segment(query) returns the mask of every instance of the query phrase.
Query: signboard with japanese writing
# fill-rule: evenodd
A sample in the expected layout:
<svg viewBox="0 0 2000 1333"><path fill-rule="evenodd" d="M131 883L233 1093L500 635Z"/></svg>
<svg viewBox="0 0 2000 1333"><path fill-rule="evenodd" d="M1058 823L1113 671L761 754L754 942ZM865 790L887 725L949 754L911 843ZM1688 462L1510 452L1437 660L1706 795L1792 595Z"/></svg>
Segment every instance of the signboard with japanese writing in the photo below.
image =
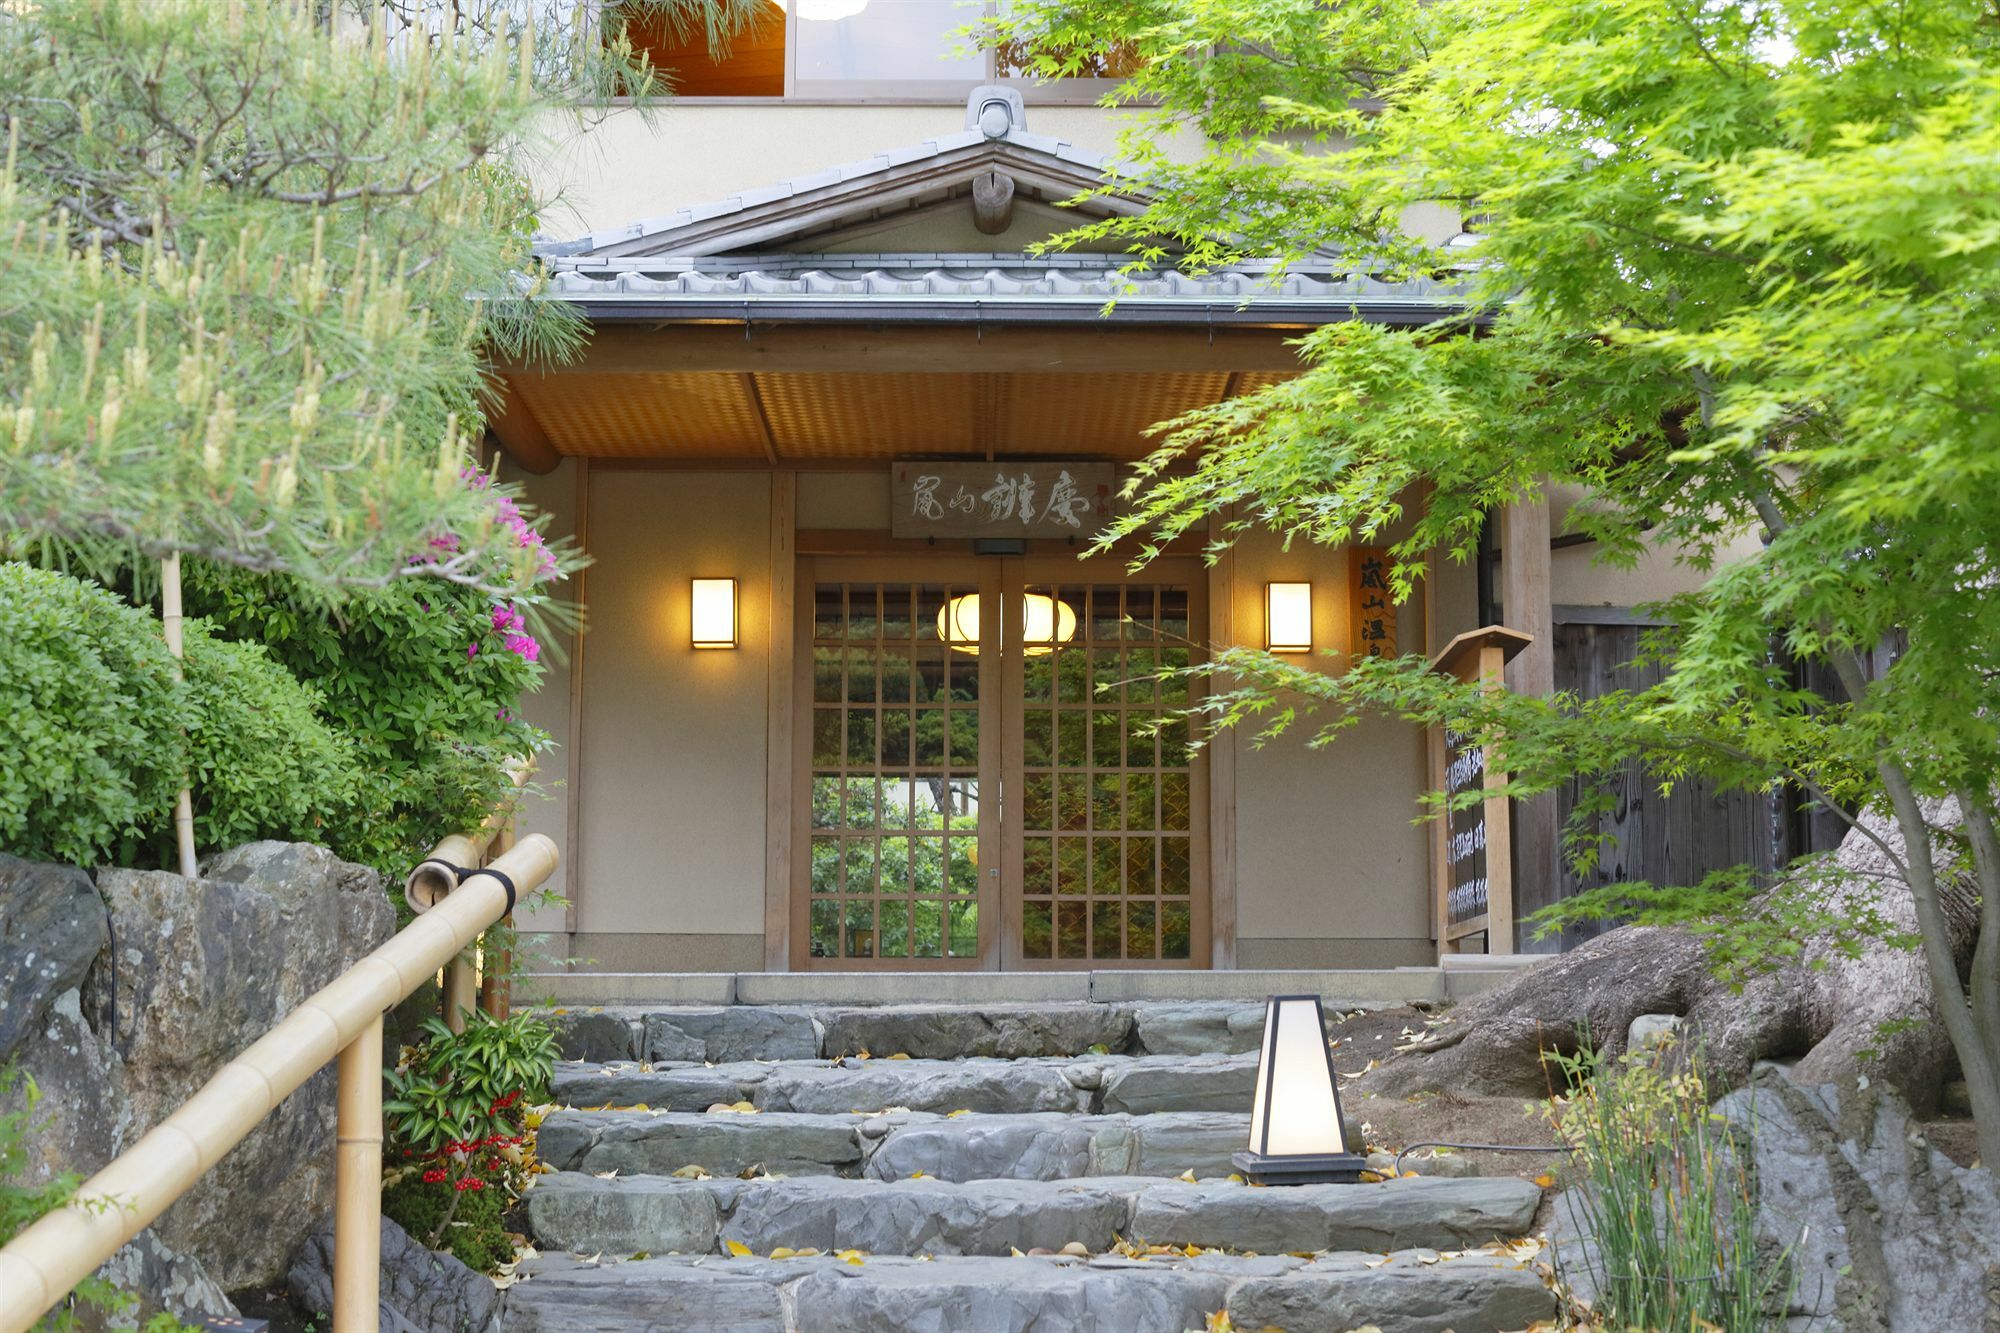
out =
<svg viewBox="0 0 2000 1333"><path fill-rule="evenodd" d="M1351 627L1350 661L1373 657L1390 658L1397 654L1396 609L1390 598L1389 586L1390 558L1382 548L1356 547L1347 551L1350 589L1349 623Z"/></svg>
<svg viewBox="0 0 2000 1333"><path fill-rule="evenodd" d="M1448 925L1459 926L1487 915L1489 905L1487 800L1461 808L1450 808L1446 816L1446 918ZM1486 785L1486 750L1476 740L1448 727L1444 731L1446 764L1444 788L1448 797L1457 797L1466 792L1483 792Z"/></svg>
<svg viewBox="0 0 2000 1333"><path fill-rule="evenodd" d="M1047 461L1025 462L897 462L892 473L892 535L897 538L968 537L1060 538L1095 536L1111 516L1117 488L1115 468L1112 464Z"/></svg>

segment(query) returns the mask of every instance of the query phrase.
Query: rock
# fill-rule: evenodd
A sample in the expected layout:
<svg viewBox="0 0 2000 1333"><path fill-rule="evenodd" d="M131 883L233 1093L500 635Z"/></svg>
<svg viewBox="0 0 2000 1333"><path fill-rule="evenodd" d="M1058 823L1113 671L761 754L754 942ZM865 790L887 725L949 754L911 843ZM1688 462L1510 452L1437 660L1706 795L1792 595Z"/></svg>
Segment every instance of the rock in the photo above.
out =
<svg viewBox="0 0 2000 1333"><path fill-rule="evenodd" d="M1457 1179L1481 1176L1481 1172L1477 1164L1462 1154L1435 1154L1407 1155L1402 1160L1402 1168L1405 1172L1414 1171L1421 1175Z"/></svg>
<svg viewBox="0 0 2000 1333"><path fill-rule="evenodd" d="M169 1249L150 1229L143 1231L98 1269L98 1275L123 1291L138 1296L138 1304L124 1315L125 1320L143 1321L160 1312L169 1313L185 1321L235 1317L240 1313L198 1259Z"/></svg>
<svg viewBox="0 0 2000 1333"><path fill-rule="evenodd" d="M219 854L199 882L164 872L101 871L98 884L112 910L116 951L117 1049L125 1064L124 1090L136 1130L151 1128L293 1008L390 937L395 915L374 871L340 861L322 847L262 841ZM164 1242L199 1258L228 1289L276 1281L307 1232L332 1201L335 1075L330 1065L290 1096L154 1225ZM111 968L94 968L84 995L85 1011L114 1002Z"/></svg>
<svg viewBox="0 0 2000 1333"><path fill-rule="evenodd" d="M1121 1165L1116 1165L1115 1133L1102 1130L1093 1143L1092 1174L1175 1177L1191 1169L1199 1178L1224 1177L1236 1171L1230 1157L1249 1146L1249 1117L1247 1111L1239 1114L1222 1112L1167 1112L1124 1119L1127 1144Z"/></svg>
<svg viewBox="0 0 2000 1333"><path fill-rule="evenodd" d="M1336 1250L1384 1251L1415 1246L1454 1248L1523 1235L1532 1221L1542 1192L1530 1182L1509 1177L1471 1180L1403 1179L1379 1184L1294 1186L1266 1189L1159 1184L1139 1194L1129 1236L1143 1242L1249 1250L1261 1253Z"/></svg>
<svg viewBox="0 0 2000 1333"><path fill-rule="evenodd" d="M1227 1308L1233 1326L1243 1329L1280 1328L1289 1333L1341 1333L1366 1325L1387 1333L1490 1333L1527 1328L1555 1318L1556 1297L1533 1271L1501 1258L1472 1255L1425 1264L1403 1254L1372 1270L1353 1260L1322 1261L1286 1276L1245 1280L1230 1293Z"/></svg>
<svg viewBox="0 0 2000 1333"><path fill-rule="evenodd" d="M754 1064L672 1067L645 1072L635 1065L557 1066L553 1081L556 1100L578 1107L647 1105L658 1110L699 1111L718 1102L729 1104L748 1099L770 1070Z"/></svg>
<svg viewBox="0 0 2000 1333"><path fill-rule="evenodd" d="M106 908L89 876L77 867L36 863L0 853L0 998L0 1064L6 1063L22 1040L40 1023L59 994L78 988L107 938Z"/></svg>
<svg viewBox="0 0 2000 1333"><path fill-rule="evenodd" d="M705 1187L709 1182L643 1176L607 1180L580 1173L564 1172L540 1176L524 1197L529 1229L540 1248L588 1253L704 1253L715 1249L721 1214L716 1193Z"/></svg>
<svg viewBox="0 0 2000 1333"><path fill-rule="evenodd" d="M703 1008L691 1007L647 1012L644 1022L645 1058L653 1061L688 1058L717 1063L754 1060L814 1059L820 1054L819 1032L810 1013L799 1010L739 1005ZM688 1042L699 1042L703 1048L700 1055L682 1056Z"/></svg>
<svg viewBox="0 0 2000 1333"><path fill-rule="evenodd" d="M891 1182L804 1178L760 1183L742 1191L722 1229L722 1239L738 1241L759 1254L780 1246L828 1251L852 1248L878 1254L1008 1254L1010 1250L1056 1249L1077 1240L1094 1252L1107 1249L1126 1224L1130 1209L1125 1193L1087 1181L1055 1187L1038 1182L999 1180L958 1183L924 1179Z"/></svg>
<svg viewBox="0 0 2000 1333"><path fill-rule="evenodd" d="M385 1217L381 1220L380 1327L383 1333L491 1333L499 1328L499 1296L490 1279L466 1266L451 1254L431 1252L407 1235L396 1223ZM320 1319L329 1317L333 1302L333 1233L330 1223L309 1237L287 1275L287 1288L294 1302Z"/></svg>
<svg viewBox="0 0 2000 1333"><path fill-rule="evenodd" d="M872 1180L899 1180L919 1171L944 1181L1000 1179L1049 1180L1077 1178L1090 1172L1093 1138L1105 1125L1100 1119L1046 1113L1042 1114L978 1116L930 1121L894 1130L868 1160L865 1175Z"/></svg>
<svg viewBox="0 0 2000 1333"><path fill-rule="evenodd" d="M1100 1109L1137 1115L1171 1111L1227 1111L1247 1114L1253 1102L1257 1057L1253 1054L1221 1056L1177 1056L1139 1057L1106 1066Z"/></svg>
<svg viewBox="0 0 2000 1333"><path fill-rule="evenodd" d="M1143 1054L1184 1054L1237 1053L1258 1050L1263 1031L1266 1006L1227 1003L1141 1004L1135 1014L1136 1048Z"/></svg>
<svg viewBox="0 0 2000 1333"><path fill-rule="evenodd" d="M1112 1269L1056 1261L977 1258L951 1258L916 1264L869 1263L858 1269L827 1266L804 1278L792 1293L799 1327L819 1333L1021 1333L1046 1330L1182 1330L1204 1328L1209 1314L1222 1307L1226 1283L1222 1278L1200 1272L1135 1266Z"/></svg>
<svg viewBox="0 0 2000 1333"><path fill-rule="evenodd" d="M798 1276L800 1270L781 1262L709 1259L693 1262L669 1258L622 1262L535 1264L532 1279L515 1285L504 1294L503 1333L660 1333L664 1330L696 1327L733 1333L788 1333L778 1288L781 1280Z"/></svg>
<svg viewBox="0 0 2000 1333"><path fill-rule="evenodd" d="M915 1006L831 1010L824 1015L826 1054L833 1056L866 1050L877 1056L903 1052L914 1058L950 1059L979 1056L1007 1059L1085 1054L1095 1045L1115 1052L1127 1046L1133 1031L1133 1011L1126 1006L1080 1003L994 1008Z"/></svg>
<svg viewBox="0 0 2000 1333"><path fill-rule="evenodd" d="M960 1109L991 1113L1087 1110L1087 1094L1073 1088L1063 1076L1063 1066L1056 1062L977 1060L957 1061L869 1060L859 1070L815 1065L787 1065L774 1068L752 1096L761 1109L822 1113L866 1112L893 1106L944 1113Z"/></svg>
<svg viewBox="0 0 2000 1333"><path fill-rule="evenodd" d="M1760 1246L1797 1246L1797 1276L1790 1314L1833 1333L1898 1333L1905 1328L1984 1329L2000 1326L2000 1183L1994 1172L1963 1168L1924 1141L1903 1102L1883 1085L1801 1088L1777 1071L1759 1068L1748 1086L1722 1099L1715 1109L1748 1137L1758 1190Z"/></svg>
<svg viewBox="0 0 2000 1333"><path fill-rule="evenodd" d="M389 937L395 915L374 873L306 844L256 843L216 856L207 878L195 882L164 872L100 871L97 884L112 915L111 945L98 955L78 989L57 996L21 1053L21 1065L45 1095L24 1140L31 1180L66 1171L89 1175L137 1140L298 1004ZM274 1282L333 1196L334 1073L329 1067L291 1095L157 1222L152 1230L167 1251L192 1258L225 1290Z"/></svg>
<svg viewBox="0 0 2000 1333"><path fill-rule="evenodd" d="M1627 1049L1637 1051L1667 1045L1678 1037L1686 1020L1677 1014L1640 1014L1632 1020L1627 1034Z"/></svg>
<svg viewBox="0 0 2000 1333"><path fill-rule="evenodd" d="M770 1114L631 1113L602 1118L582 1153L570 1152L567 1162L544 1156L552 1166L593 1172L669 1174L683 1166L697 1165L717 1175L733 1176L748 1165L761 1163L769 1174L798 1175L852 1174L860 1170L863 1155L858 1132L859 1117ZM537 1146L545 1140L551 1122L572 1122L579 1113L559 1111L543 1124Z"/></svg>
<svg viewBox="0 0 2000 1333"><path fill-rule="evenodd" d="M550 1016L557 1037L559 1058L566 1060L597 1062L612 1062L636 1059L641 1042L635 1023L624 1015L601 1011L572 1011ZM648 1058L700 1060L701 1054L648 1057Z"/></svg>

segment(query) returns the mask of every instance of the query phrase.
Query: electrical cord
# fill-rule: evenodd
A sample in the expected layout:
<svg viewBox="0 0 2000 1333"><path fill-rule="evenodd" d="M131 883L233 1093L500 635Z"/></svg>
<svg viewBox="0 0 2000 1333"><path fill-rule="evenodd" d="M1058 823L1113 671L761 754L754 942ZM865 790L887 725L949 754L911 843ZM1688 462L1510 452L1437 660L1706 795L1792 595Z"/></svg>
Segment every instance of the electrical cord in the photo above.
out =
<svg viewBox="0 0 2000 1333"><path fill-rule="evenodd" d="M1463 1150L1546 1153L1551 1152L1573 1153L1574 1148L1568 1145L1522 1145L1433 1141L1424 1141L1407 1146L1397 1153L1394 1166L1395 1171L1400 1175L1403 1157L1420 1149L1441 1147Z"/></svg>

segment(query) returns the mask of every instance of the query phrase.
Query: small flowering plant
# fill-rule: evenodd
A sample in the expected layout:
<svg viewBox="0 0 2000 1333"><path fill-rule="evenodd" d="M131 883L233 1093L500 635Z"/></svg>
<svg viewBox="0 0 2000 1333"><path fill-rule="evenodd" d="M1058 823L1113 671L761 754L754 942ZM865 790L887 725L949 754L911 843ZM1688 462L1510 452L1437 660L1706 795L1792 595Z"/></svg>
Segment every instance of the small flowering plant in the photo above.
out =
<svg viewBox="0 0 2000 1333"><path fill-rule="evenodd" d="M383 1104L391 1139L390 1176L399 1184L414 1174L419 1185L445 1197L445 1207L425 1212L438 1220L424 1240L431 1249L443 1247L465 1196L492 1189L515 1195L526 1178L525 1104L548 1096L557 1044L552 1029L531 1011L500 1020L476 1011L468 1015L464 1033L454 1033L438 1018L427 1021L422 1044L405 1049L397 1068L387 1075L392 1096Z"/></svg>

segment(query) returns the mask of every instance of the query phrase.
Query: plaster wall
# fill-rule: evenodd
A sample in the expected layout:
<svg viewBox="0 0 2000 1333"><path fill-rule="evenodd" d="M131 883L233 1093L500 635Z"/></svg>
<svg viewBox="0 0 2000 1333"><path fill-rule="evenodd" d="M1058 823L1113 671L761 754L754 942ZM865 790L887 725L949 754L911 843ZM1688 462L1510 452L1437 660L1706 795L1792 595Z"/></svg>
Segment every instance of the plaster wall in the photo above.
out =
<svg viewBox="0 0 2000 1333"><path fill-rule="evenodd" d="M543 677L539 690L522 700L522 712L529 722L549 733L554 749L541 757L535 780L541 794L527 796L519 812L518 832L545 834L557 844L561 857L555 873L545 886L554 893L567 898L572 882L572 850L569 845L570 802L569 769L575 738L572 726L572 697L579 636L574 629L560 634L543 634ZM566 459L552 472L541 477L519 471L503 453L499 464L502 481L522 484L533 507L551 516L546 536L552 540L575 537L581 468L575 459ZM516 914L516 927L524 933L559 932L565 928L565 907L559 903ZM573 575L555 587L555 595L574 608L583 579Z"/></svg>
<svg viewBox="0 0 2000 1333"><path fill-rule="evenodd" d="M1424 829L1412 824L1426 779L1425 743L1419 730L1393 718L1366 719L1321 750L1310 750L1311 722L1258 749L1247 732L1228 733L1216 743L1233 747L1237 767L1236 844L1238 964L1245 967L1415 964L1430 961L1428 840ZM1296 543L1288 553L1273 535L1256 532L1239 543L1230 558L1232 623L1213 627L1216 638L1253 646L1263 643L1264 584L1271 581L1312 580L1315 644L1321 648L1345 645L1349 633L1347 553ZM1398 649L1423 650L1424 619L1421 595L1398 610ZM1341 660L1313 657L1313 665L1335 671Z"/></svg>
<svg viewBox="0 0 2000 1333"><path fill-rule="evenodd" d="M1650 544L1632 568L1621 568L1600 562L1594 543L1558 549L1551 553L1551 602L1557 606L1570 605L1636 607L1695 590L1711 576L1680 559L1675 549L1663 543ZM1550 489L1551 529L1556 533L1574 530L1567 517L1573 510L1588 504L1588 494L1582 487L1556 486ZM1725 545L1718 558L1723 563L1752 557L1762 548L1756 532L1747 528Z"/></svg>
<svg viewBox="0 0 2000 1333"><path fill-rule="evenodd" d="M579 787L577 953L606 970L674 965L636 937L661 934L709 938L677 941L676 948L689 970L729 970L761 966L766 796L766 714L770 645L769 527L771 478L763 473L709 474L598 469L590 487L590 616L580 734L584 772ZM739 649L698 651L689 643L689 579L706 575L739 579Z"/></svg>
<svg viewBox="0 0 2000 1333"><path fill-rule="evenodd" d="M539 196L548 200L540 228L551 237L568 239L601 229L612 229L912 145L964 129L963 103L915 105L705 102L692 99L666 102L645 112L626 106L585 127L551 121L548 141L531 159L530 179ZM1008 251L1072 221L1061 211L1024 203L1017 224L1004 236L986 237L969 228L969 212L881 227L876 234L833 237L829 248L844 251L941 250ZM1119 129L1131 123L1134 112L1100 107L1029 104L1026 110L1028 131L1066 141L1082 152L1115 158ZM1422 204L1405 212L1402 225L1413 234L1440 243L1458 230L1455 211ZM1189 130L1162 140L1163 150L1175 161L1194 161L1203 147L1199 133Z"/></svg>
<svg viewBox="0 0 2000 1333"><path fill-rule="evenodd" d="M554 201L543 217L543 232L562 239L623 225L908 146L963 129L964 105L848 105L711 103L670 100L647 113L624 106L584 129L552 122L549 142L536 156L530 177L539 194ZM1127 113L1090 106L1029 105L1026 113L1029 131L1066 140L1085 153L1110 154ZM1199 149L1199 136L1191 132L1168 142L1169 151L1190 160Z"/></svg>

